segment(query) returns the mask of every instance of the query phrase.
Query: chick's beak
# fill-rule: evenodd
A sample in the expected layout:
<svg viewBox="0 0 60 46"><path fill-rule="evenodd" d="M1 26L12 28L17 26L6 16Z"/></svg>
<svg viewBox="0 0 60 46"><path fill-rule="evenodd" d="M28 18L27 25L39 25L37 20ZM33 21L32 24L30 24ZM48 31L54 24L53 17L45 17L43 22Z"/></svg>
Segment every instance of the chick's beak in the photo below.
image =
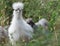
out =
<svg viewBox="0 0 60 46"><path fill-rule="evenodd" d="M17 10L18 14L21 10Z"/></svg>

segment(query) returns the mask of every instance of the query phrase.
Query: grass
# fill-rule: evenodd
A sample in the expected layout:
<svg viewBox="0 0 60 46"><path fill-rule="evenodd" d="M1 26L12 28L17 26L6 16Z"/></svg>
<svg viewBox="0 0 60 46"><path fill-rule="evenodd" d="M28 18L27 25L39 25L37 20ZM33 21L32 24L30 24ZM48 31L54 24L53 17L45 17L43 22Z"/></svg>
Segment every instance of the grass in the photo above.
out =
<svg viewBox="0 0 60 46"><path fill-rule="evenodd" d="M53 32L49 32L48 30L48 33L44 32L39 29L37 32L37 33L35 33L33 38L30 42L29 40L29 43L26 43L22 42L17 44L17 46L59 46L60 44L59 45L60 41L60 35L59 37L60 33L60 30L55 31ZM1 46L10 46L10 44L6 45L0 45ZM38 32L39 32L40 33L38 33Z"/></svg>

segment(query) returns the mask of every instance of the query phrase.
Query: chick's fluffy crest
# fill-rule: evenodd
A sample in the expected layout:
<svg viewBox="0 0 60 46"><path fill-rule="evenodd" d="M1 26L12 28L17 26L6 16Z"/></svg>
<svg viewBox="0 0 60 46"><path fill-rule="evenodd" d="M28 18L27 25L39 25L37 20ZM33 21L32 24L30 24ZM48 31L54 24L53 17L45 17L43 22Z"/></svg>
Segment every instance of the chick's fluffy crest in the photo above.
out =
<svg viewBox="0 0 60 46"><path fill-rule="evenodd" d="M14 9L18 9L22 10L24 6L25 5L21 2L15 2L15 4L14 2L12 6L13 8Z"/></svg>

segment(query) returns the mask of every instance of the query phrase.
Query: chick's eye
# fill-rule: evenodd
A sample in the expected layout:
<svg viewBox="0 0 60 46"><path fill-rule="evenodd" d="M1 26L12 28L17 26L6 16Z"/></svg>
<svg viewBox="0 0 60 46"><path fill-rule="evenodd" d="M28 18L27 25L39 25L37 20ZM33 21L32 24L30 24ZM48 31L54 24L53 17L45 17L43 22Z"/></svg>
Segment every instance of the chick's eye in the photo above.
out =
<svg viewBox="0 0 60 46"><path fill-rule="evenodd" d="M17 11L19 10L14 10Z"/></svg>

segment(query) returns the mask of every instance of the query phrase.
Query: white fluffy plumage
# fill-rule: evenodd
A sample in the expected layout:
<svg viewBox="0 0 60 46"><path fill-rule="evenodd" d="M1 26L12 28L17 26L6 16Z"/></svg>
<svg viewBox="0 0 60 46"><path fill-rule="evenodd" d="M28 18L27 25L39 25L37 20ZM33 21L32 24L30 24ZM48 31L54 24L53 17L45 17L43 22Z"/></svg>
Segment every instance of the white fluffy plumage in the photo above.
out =
<svg viewBox="0 0 60 46"><path fill-rule="evenodd" d="M37 23L36 21L35 25L40 26L40 25L44 28L48 27L48 21L44 18L40 19Z"/></svg>
<svg viewBox="0 0 60 46"><path fill-rule="evenodd" d="M18 8L22 10L24 8L24 4L23 4L20 2L19 1L17 5L17 1L15 4L14 2L12 6L14 10L15 9L19 9Z"/></svg>
<svg viewBox="0 0 60 46"><path fill-rule="evenodd" d="M13 3L13 6L12 6L14 10L13 12L13 16L10 27L9 26L8 32L9 38L12 43L13 46L15 42L16 45L16 42L20 41L20 39L24 40L28 39L26 40L30 40L32 38L33 34L33 28L28 24L27 23L23 18L22 15L22 11L24 7L24 4L20 2Z"/></svg>

